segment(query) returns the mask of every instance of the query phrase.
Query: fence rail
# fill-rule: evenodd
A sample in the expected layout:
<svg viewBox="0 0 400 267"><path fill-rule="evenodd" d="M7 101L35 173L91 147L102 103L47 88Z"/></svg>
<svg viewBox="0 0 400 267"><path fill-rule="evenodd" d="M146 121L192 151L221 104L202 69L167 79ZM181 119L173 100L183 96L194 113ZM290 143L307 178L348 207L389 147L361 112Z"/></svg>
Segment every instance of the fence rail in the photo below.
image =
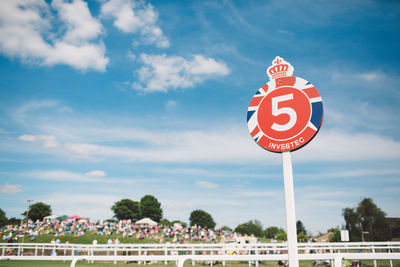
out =
<svg viewBox="0 0 400 267"><path fill-rule="evenodd" d="M150 252L163 255L184 254L190 253L195 254L207 252L217 252L220 254L232 254L228 252L244 254L252 252L258 252L258 254L273 254L286 253L287 249L287 243L267 243L245 244L226 243L222 244L209 244L205 243L199 244L114 244L110 245L106 244L99 244L95 245L91 244L41 243L0 243L0 247L1 255L4 256L12 250L14 255L19 256L27 255L42 256L47 256L54 252L58 255L74 255L100 253L132 253L141 254ZM370 253L381 252L400 252L400 242L354 242L350 243L298 243L299 254L360 252Z"/></svg>
<svg viewBox="0 0 400 267"><path fill-rule="evenodd" d="M224 266L226 261L250 261L254 261L257 267L259 261L278 260L288 260L286 243L229 244L115 244L111 245L99 244L77 244L27 243L0 243L1 259L18 260L42 260L71 261L71 267L79 260L87 260L91 262L100 260L111 261L135 261L145 264L149 262L162 261L166 264L170 261L176 261L178 266L183 266L184 261L191 260L193 265L198 261L210 261L212 266L213 261L222 261ZM400 260L400 242L358 242L354 243L298 243L299 260L331 260L334 267L341 267L342 259L367 259L374 260L375 267L377 267L376 260L384 259L389 260L393 267L392 260Z"/></svg>

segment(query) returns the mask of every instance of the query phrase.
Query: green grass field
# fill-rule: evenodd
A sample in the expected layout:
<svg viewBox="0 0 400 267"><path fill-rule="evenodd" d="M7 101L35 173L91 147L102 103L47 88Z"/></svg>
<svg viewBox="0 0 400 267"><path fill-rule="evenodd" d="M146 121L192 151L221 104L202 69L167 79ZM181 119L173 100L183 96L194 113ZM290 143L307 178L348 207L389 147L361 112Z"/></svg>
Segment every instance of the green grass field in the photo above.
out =
<svg viewBox="0 0 400 267"><path fill-rule="evenodd" d="M3 267L69 267L71 262L39 261L0 261L0 266ZM158 263L156 264L132 264L122 263L114 264L111 262L97 262L93 264L89 263L86 261L81 261L76 264L77 267L85 266L89 267L113 267L124 266L147 267L173 267L177 265L173 263L166 265ZM225 267L247 267L249 266L248 262L227 262ZM266 262L262 262L258 265L261 267L281 267L274 261L270 261ZM388 260L382 261L377 261L377 267L390 267L390 263ZM313 267L313 261L301 261L300 264L301 267ZM362 261L364 267L373 267L374 265L373 260L369 261ZM400 267L400 261L393 261L393 267ZM209 265L196 263L195 267L204 267ZM189 260L185 265L185 267L191 267L192 265ZM222 267L222 264L217 264L216 267ZM330 267L330 265L322 265L322 267Z"/></svg>
<svg viewBox="0 0 400 267"><path fill-rule="evenodd" d="M147 243L159 243L159 240L151 239L138 239L131 237L122 237L122 234L106 235L108 236L101 235L97 235L89 231L86 231L84 236L77 237L71 234L66 234L62 236L56 237L52 234L42 234L34 239L32 242L29 238L25 238L24 243L49 243L53 240L60 239L61 243L68 242L72 244L92 244L93 240L97 240L99 244L107 244L108 239L114 240L118 238L119 242L125 244L132 243L136 244ZM270 239L264 238L260 238L260 241L266 243L270 242ZM190 243L205 243L202 241L193 241ZM6 243L8 240L0 240L0 243ZM22 243L22 237L17 241Z"/></svg>
<svg viewBox="0 0 400 267"><path fill-rule="evenodd" d="M60 239L61 243L68 242L72 244L92 244L93 240L97 240L99 244L107 244L108 238L113 240L117 239L122 243L159 243L153 239L140 239L125 237L124 239L121 234L116 234L108 236L94 234L88 231L82 236L77 237L72 234L66 234L62 236L56 237L52 234L43 234L36 237L32 242L29 238L25 238L24 243L49 243L53 240ZM2 239L0 242L4 243L8 241ZM17 241L22 243L22 237Z"/></svg>

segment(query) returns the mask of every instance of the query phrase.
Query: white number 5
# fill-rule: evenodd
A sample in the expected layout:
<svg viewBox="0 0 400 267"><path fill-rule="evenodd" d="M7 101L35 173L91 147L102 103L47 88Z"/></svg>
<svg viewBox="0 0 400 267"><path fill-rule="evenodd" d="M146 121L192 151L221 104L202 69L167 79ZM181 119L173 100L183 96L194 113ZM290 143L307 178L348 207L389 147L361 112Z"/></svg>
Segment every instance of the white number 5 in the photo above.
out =
<svg viewBox="0 0 400 267"><path fill-rule="evenodd" d="M289 107L278 108L278 103L281 102L293 99L293 94L286 94L288 95L284 95L272 98L272 115L277 116L281 115L282 114L288 114L290 118L288 123L282 125L274 122L272 126L270 127L274 130L279 131L285 131L291 129L296 123L297 119L297 115L294 109L293 109Z"/></svg>

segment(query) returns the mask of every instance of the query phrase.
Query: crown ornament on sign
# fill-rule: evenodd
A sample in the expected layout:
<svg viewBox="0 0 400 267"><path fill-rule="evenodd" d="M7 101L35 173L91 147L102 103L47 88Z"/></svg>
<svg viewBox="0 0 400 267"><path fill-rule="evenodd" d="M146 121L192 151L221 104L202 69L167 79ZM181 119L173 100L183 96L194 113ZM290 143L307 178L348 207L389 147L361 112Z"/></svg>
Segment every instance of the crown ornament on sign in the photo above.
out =
<svg viewBox="0 0 400 267"><path fill-rule="evenodd" d="M293 66L282 58L278 56L272 61L272 66L271 66L267 69L267 73L269 77L270 80L282 77L291 76L293 75L294 70Z"/></svg>

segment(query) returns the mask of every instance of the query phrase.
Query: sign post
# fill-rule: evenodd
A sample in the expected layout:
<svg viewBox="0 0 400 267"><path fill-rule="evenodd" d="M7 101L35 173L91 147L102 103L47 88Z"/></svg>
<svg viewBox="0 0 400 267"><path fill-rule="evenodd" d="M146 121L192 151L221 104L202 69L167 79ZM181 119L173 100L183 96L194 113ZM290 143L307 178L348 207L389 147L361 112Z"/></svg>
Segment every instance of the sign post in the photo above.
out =
<svg viewBox="0 0 400 267"><path fill-rule="evenodd" d="M284 185L285 197L285 204L286 218L287 230L288 244L289 266L291 267L299 267L298 257L297 234L296 224L295 207L294 190L291 157L290 151L285 151L287 152L282 152L283 166Z"/></svg>
<svg viewBox="0 0 400 267"><path fill-rule="evenodd" d="M248 108L247 118L249 131L255 142L263 148L272 152L282 153L285 197L286 220L288 241L289 267L299 267L298 256L296 222L293 178L291 158L291 151L299 149L312 140L321 127L323 119L323 107L322 100L317 90L310 82L298 77L292 76L294 70L293 66L282 58L276 57L267 71L270 81L262 86L253 97Z"/></svg>

